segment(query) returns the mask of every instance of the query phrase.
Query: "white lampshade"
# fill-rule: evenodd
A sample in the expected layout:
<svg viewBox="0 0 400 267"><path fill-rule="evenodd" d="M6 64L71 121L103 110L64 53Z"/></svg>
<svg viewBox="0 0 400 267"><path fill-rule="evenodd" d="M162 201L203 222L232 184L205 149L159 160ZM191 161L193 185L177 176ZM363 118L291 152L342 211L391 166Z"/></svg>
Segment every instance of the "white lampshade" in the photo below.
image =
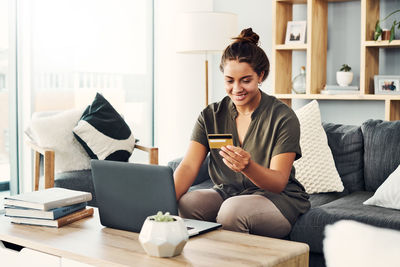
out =
<svg viewBox="0 0 400 267"><path fill-rule="evenodd" d="M178 17L176 43L176 51L180 53L213 53L222 51L232 42L232 38L238 35L237 28L237 15L230 13L204 12L192 12L190 13L183 13Z"/></svg>

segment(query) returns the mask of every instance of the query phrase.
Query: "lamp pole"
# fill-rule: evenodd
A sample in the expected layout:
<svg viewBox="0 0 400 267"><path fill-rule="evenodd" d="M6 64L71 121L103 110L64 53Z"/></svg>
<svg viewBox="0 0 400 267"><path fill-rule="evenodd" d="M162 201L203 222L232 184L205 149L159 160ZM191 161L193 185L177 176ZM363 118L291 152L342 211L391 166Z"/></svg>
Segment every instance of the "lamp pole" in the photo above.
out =
<svg viewBox="0 0 400 267"><path fill-rule="evenodd" d="M209 100L208 93L208 61L206 57L205 62L205 105L207 108L208 104L208 98Z"/></svg>

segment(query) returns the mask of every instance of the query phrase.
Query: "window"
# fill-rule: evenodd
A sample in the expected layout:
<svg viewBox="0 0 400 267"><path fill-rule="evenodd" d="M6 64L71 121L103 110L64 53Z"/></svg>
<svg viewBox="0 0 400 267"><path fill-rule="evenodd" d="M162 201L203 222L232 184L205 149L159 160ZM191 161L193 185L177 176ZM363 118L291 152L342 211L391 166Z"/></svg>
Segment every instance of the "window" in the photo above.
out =
<svg viewBox="0 0 400 267"><path fill-rule="evenodd" d="M152 1L141 0L18 0L19 48L19 102L24 123L20 130L20 135L29 123L32 112L57 111L77 108L82 110L93 101L96 92L101 92L124 118L141 144L152 145L153 136L152 103ZM31 177L31 167L24 161L25 177ZM24 184L24 189L28 190L32 185L29 181ZM30 157L30 151L24 151L24 159ZM138 155L137 161L144 161L145 155Z"/></svg>
<svg viewBox="0 0 400 267"><path fill-rule="evenodd" d="M9 57L10 59L9 22L11 18L9 13L10 11L8 0L0 0L0 201L1 203L4 196L9 195L11 171L12 167L10 165L10 150L11 144L10 139L10 111L16 107L10 104L10 91L12 90L10 87L10 75L9 77L10 70Z"/></svg>

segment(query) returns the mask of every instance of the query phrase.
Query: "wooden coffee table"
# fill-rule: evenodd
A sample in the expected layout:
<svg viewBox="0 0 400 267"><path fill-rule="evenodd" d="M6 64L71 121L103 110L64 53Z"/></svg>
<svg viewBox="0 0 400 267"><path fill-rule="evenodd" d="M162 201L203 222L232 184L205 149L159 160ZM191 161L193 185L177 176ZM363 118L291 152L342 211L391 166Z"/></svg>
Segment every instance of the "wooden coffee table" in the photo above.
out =
<svg viewBox="0 0 400 267"><path fill-rule="evenodd" d="M307 244L258 236L223 230L216 230L189 239L181 255L171 258L160 258L148 256L139 243L137 233L103 227L100 223L97 210L93 217L84 219L61 228L51 228L35 226L16 225L9 222L8 218L1 214L0 221L0 240L4 241L59 257L59 258L96 266L160 266L187 265L210 266L295 266L308 266L309 248Z"/></svg>

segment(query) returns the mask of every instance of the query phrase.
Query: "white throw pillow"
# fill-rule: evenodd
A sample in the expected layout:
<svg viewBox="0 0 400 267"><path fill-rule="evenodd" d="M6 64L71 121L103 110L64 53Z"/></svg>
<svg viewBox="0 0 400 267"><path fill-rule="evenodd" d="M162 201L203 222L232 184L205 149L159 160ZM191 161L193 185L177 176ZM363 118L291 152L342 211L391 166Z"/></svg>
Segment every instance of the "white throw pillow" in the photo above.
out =
<svg viewBox="0 0 400 267"><path fill-rule="evenodd" d="M390 229L380 228L355 221L345 220L341 220L331 225L327 225L325 229L325 237L323 241L323 251L327 267L372 267L381 266L390 267L399 266L400 236L400 231Z"/></svg>
<svg viewBox="0 0 400 267"><path fill-rule="evenodd" d="M56 113L34 113L30 124L31 137L34 137L36 143L41 147L52 149L55 151L55 173L76 170L90 169L90 159L86 152L74 136L72 130L79 120L84 110L73 109Z"/></svg>
<svg viewBox="0 0 400 267"><path fill-rule="evenodd" d="M381 185L376 191L373 196L364 202L362 204L369 205L373 205L388 208L396 209L400 210L400 164L395 171L389 175L389 177Z"/></svg>
<svg viewBox="0 0 400 267"><path fill-rule="evenodd" d="M300 123L300 130L301 134L300 139L300 144L302 152L302 157L293 163L296 169L296 179L302 183L307 193L340 192L344 190L344 187L335 165L332 153L328 144L327 137L321 123L319 106L317 101L315 100L295 111Z"/></svg>

